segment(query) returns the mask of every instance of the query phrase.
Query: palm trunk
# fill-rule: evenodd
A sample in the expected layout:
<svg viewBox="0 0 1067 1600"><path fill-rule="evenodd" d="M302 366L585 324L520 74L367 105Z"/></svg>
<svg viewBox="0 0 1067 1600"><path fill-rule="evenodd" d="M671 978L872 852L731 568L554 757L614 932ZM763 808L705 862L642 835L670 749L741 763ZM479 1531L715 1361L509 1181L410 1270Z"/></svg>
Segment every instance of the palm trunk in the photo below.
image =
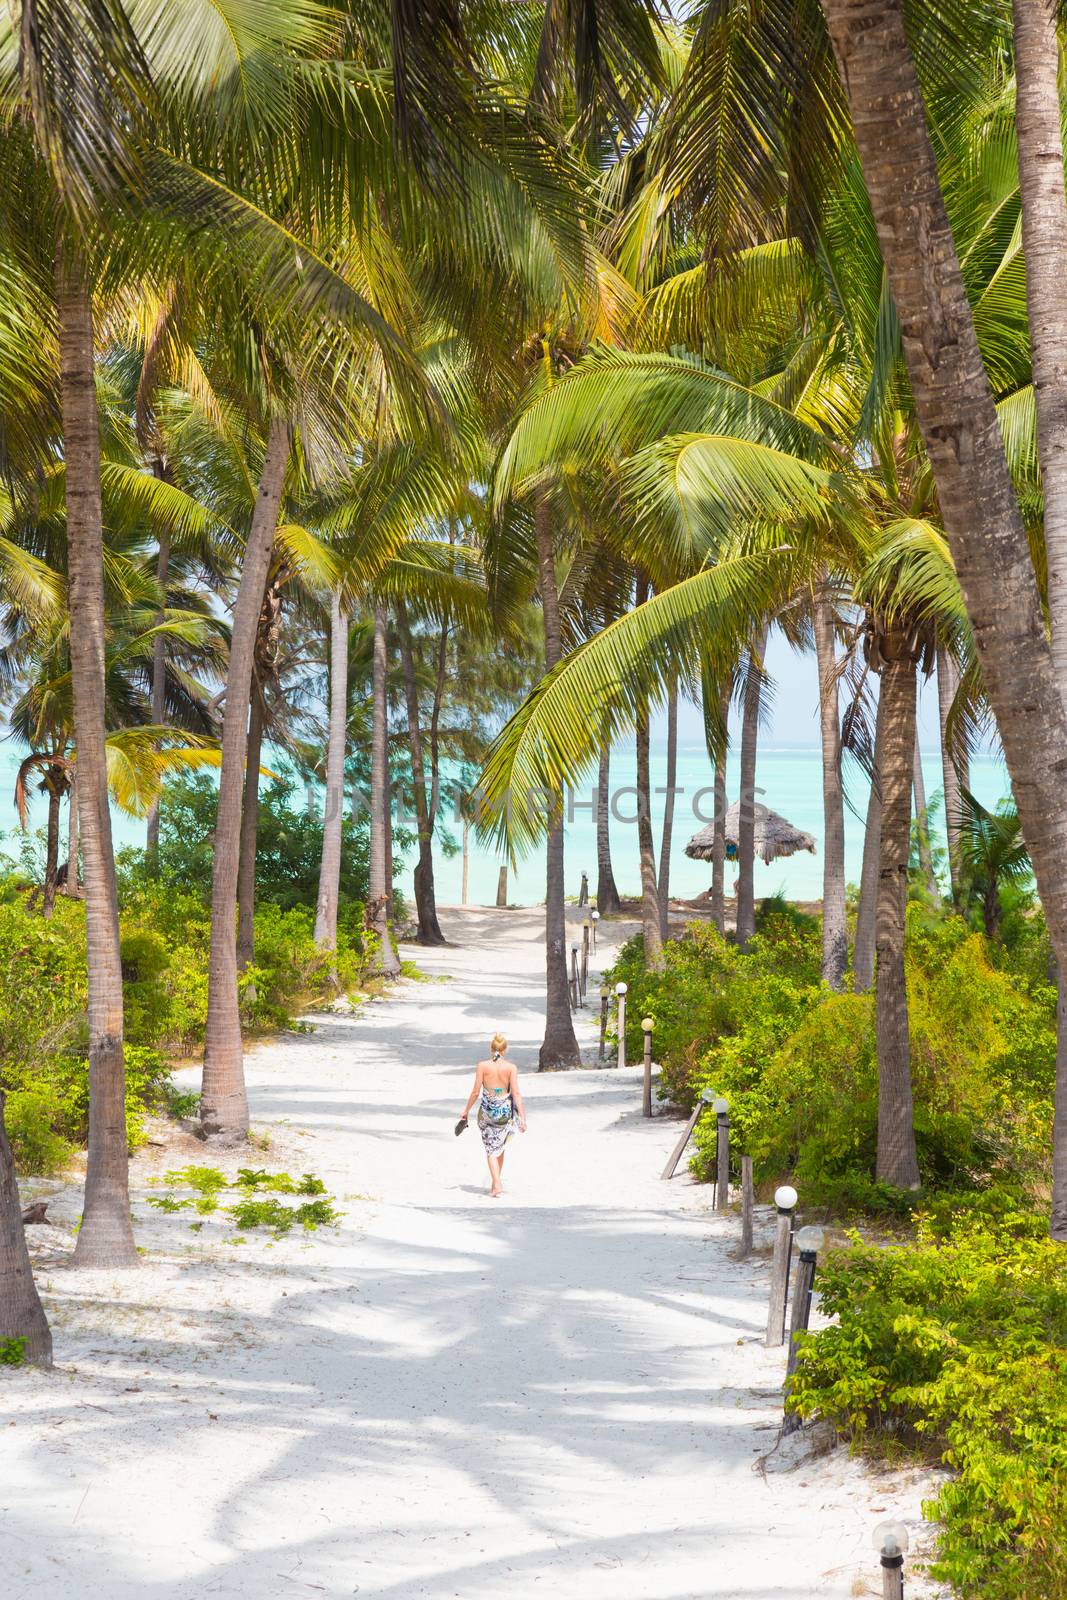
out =
<svg viewBox="0 0 1067 1600"><path fill-rule="evenodd" d="M468 902L469 868L469 835L470 827L469 818L465 815L463 819L461 905L466 906Z"/></svg>
<svg viewBox="0 0 1067 1600"><path fill-rule="evenodd" d="M157 726L164 724L166 713L166 640L158 635L154 641L151 691L152 721ZM159 829L159 798L152 803L147 820L146 845L146 863L151 871L158 871ZM165 607L170 557L170 534L165 530L160 534L157 564L157 580ZM157 463L156 475L165 480L166 476L163 468ZM162 612L159 621L163 620Z"/></svg>
<svg viewBox="0 0 1067 1600"><path fill-rule="evenodd" d="M621 903L613 872L610 845L610 764L611 746L610 739L606 733L601 742L598 775L596 825L597 871L596 908L602 917L621 912Z"/></svg>
<svg viewBox="0 0 1067 1600"><path fill-rule="evenodd" d="M580 1052L574 1032L569 996L564 891L564 827L561 807L555 807L546 839L546 1012L545 1031L539 1054L540 1071L581 1066ZM535 505L535 526L537 545L539 588L541 598L546 672L556 666L563 656L553 546L546 502L540 498Z"/></svg>
<svg viewBox="0 0 1067 1600"><path fill-rule="evenodd" d="M669 692L667 710L666 788L662 831L659 876L660 916L661 939L665 942L669 936L670 865L677 780L678 720L678 699L677 682L672 680Z"/></svg>
<svg viewBox="0 0 1067 1600"><path fill-rule="evenodd" d="M744 698L740 750L740 780L738 842L739 873L737 886L736 939L741 948L745 947L755 932L754 871L755 787L763 661L768 632L767 626L763 625L751 648Z"/></svg>
<svg viewBox="0 0 1067 1600"><path fill-rule="evenodd" d="M939 647L937 653L937 677L944 803L950 879L953 900L957 899L961 890L959 861L960 822L962 801L959 775L952 757L948 736L948 718L958 685L958 677L954 660L945 649Z"/></svg>
<svg viewBox="0 0 1067 1600"><path fill-rule="evenodd" d="M236 903L250 703L255 646L290 450L289 423L277 419L271 424L260 482L247 540L241 578L233 618L222 735L222 750L213 870L208 1008L200 1119L205 1133L240 1141L247 1135L248 1117L237 984Z"/></svg>
<svg viewBox="0 0 1067 1600"><path fill-rule="evenodd" d="M397 626L405 691L419 855L414 874L414 888L417 916L417 942L427 945L442 945L445 941L438 920L436 911L432 845L432 826L426 786L420 725L420 709L411 634L403 601L397 601Z"/></svg>
<svg viewBox="0 0 1067 1600"><path fill-rule="evenodd" d="M841 772L841 738L832 608L825 578L817 590L813 602L813 620L819 683L824 819L823 900L822 913L822 978L833 990L842 990L848 961L843 794Z"/></svg>
<svg viewBox="0 0 1067 1600"><path fill-rule="evenodd" d="M656 875L655 848L650 808L650 737L647 699L643 693L639 696L636 720L636 760L637 822L642 892L642 929L645 964L649 970L662 970L664 964L661 933L661 908Z"/></svg>
<svg viewBox="0 0 1067 1600"><path fill-rule="evenodd" d="M386 683L387 657L387 620L385 602L375 603L372 684L372 750L369 891L366 922L378 941L374 969L381 975L392 979L400 973L400 963L392 939L388 918L390 876L389 862L390 800L389 794Z"/></svg>
<svg viewBox="0 0 1067 1600"><path fill-rule="evenodd" d="M48 799L46 831L46 855L42 910L43 918L50 919L53 914L56 895L59 863L59 839L62 793L56 782L56 776L50 772L46 788ZM62 769L58 775L62 780Z"/></svg>
<svg viewBox="0 0 1067 1600"><path fill-rule="evenodd" d="M21 1217L21 1204L16 1180L13 1155L3 1122L4 1094L0 1089L0 1343L9 1340L24 1340L23 1358L26 1362L43 1367L52 1366L52 1342L50 1330L35 1284Z"/></svg>
<svg viewBox="0 0 1067 1600"><path fill-rule="evenodd" d="M865 826L864 846L853 958L853 984L856 992L869 992L874 986L876 916L878 896L883 800L881 773L884 758L885 718L883 703L880 695L876 715L874 756Z"/></svg>
<svg viewBox="0 0 1067 1600"><path fill-rule="evenodd" d="M1039 457L1044 501L1044 532L1052 661L1061 696L1067 703L1067 279L1063 273L1067 250L1067 217L1058 79L1059 59L1056 8L1042 0L1013 0L1017 136L1023 245ZM1057 1087L1054 1149L1053 1237L1067 1240L1067 1036L1062 1002L1058 1011ZM999 922L999 898L995 910Z"/></svg>
<svg viewBox="0 0 1067 1600"><path fill-rule="evenodd" d="M1053 1151L1053 1170L1059 1174L1067 1170L1067 1074L1060 1070L1057 1075L1054 1104ZM1067 1240L1067 1185L1053 1186L1050 1233L1055 1240ZM1057 1014L1057 1063L1067 1062L1067 985L1060 981Z"/></svg>
<svg viewBox="0 0 1067 1600"><path fill-rule="evenodd" d="M68 796L68 839L67 872L65 892L69 897L80 898L81 893L80 886L78 787L76 773L70 777Z"/></svg>
<svg viewBox="0 0 1067 1600"><path fill-rule="evenodd" d="M727 782L729 691L728 686L718 691L719 729L715 730L709 707L709 695L714 691L706 676L702 687L705 740L709 756L714 763L712 874L710 893L710 909L712 920L721 934L725 935L725 889Z"/></svg>
<svg viewBox="0 0 1067 1600"><path fill-rule="evenodd" d="M255 943L256 864L257 858L259 791L264 721L262 704L258 690L253 690L250 708L240 832L237 889L237 933L236 944L237 970L240 975L255 963Z"/></svg>
<svg viewBox="0 0 1067 1600"><path fill-rule="evenodd" d="M66 482L70 649L86 911L90 1105L84 1211L73 1258L76 1267L129 1267L138 1264L130 1216L123 1038L123 1000L117 892L106 769L103 536L100 479L99 428L95 384L91 301L77 262L62 249L57 255L56 284Z"/></svg>
<svg viewBox="0 0 1067 1600"><path fill-rule="evenodd" d="M822 0L850 104L857 144L900 323L913 397L935 484L944 527L974 633L985 686L1000 731L1011 782L1057 959L1067 968L1067 821L1063 763L1067 742L1067 718L1048 642L1026 533L1006 461L991 388L982 361L945 206L899 0L872 7L869 0ZM1053 1213L1061 1217L1067 1209L1067 1166L1061 1141L1055 1152Z"/></svg>
<svg viewBox="0 0 1067 1600"><path fill-rule="evenodd" d="M877 911L876 1018L879 1092L876 1179L900 1189L914 1189L920 1185L914 1132L908 1012L904 955L916 708L915 667L910 659L888 662L881 673L880 709L884 715L884 737L880 760L882 792L882 822Z"/></svg>
<svg viewBox="0 0 1067 1600"><path fill-rule="evenodd" d="M330 605L330 663L329 718L324 826L314 938L317 944L325 950L336 951L342 850L343 808L348 706L348 656L349 636L348 617L342 608L339 593L333 592Z"/></svg>
<svg viewBox="0 0 1067 1600"><path fill-rule="evenodd" d="M391 769L391 750L388 715L388 699L385 703L386 732L385 741L384 790L385 796L384 821L385 881L386 906L386 917L391 925L395 919L393 800Z"/></svg>
<svg viewBox="0 0 1067 1600"><path fill-rule="evenodd" d="M921 761L921 749L916 735L913 756L913 783L915 814L917 829L920 865L929 897L935 905L940 905L940 891L934 870L926 793Z"/></svg>
<svg viewBox="0 0 1067 1600"><path fill-rule="evenodd" d="M1062 697L1067 701L1067 275L1067 217L1058 79L1059 51L1054 7L1049 0L1013 0L1017 135L1022 231L1038 444L1044 503L1044 530L1052 658Z"/></svg>

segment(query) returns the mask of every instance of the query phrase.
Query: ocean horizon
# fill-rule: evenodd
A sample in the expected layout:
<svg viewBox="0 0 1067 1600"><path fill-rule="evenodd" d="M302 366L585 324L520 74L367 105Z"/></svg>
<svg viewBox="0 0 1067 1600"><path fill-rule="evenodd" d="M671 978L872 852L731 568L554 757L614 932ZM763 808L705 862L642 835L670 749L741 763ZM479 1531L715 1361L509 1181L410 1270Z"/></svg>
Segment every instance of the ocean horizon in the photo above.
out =
<svg viewBox="0 0 1067 1600"><path fill-rule="evenodd" d="M757 897L780 893L797 900L818 900L822 892L822 769L818 747L776 741L760 748L757 764L757 800L816 838L816 854L802 852L768 866L756 859L755 882ZM671 894L690 899L710 886L711 864L690 859L684 854L686 842L712 818L713 771L704 747L686 744L679 748L674 828L670 856ZM640 895L637 829L635 815L635 759L632 747L620 745L612 752L611 787L615 808L610 827L614 875L620 894L631 899ZM565 883L568 896L578 896L583 871L588 875L590 896L595 896L597 868L594 810L596 769L570 797L565 828ZM446 789L434 852L437 899L443 905L462 903L462 825L452 815ZM859 881L868 784L858 765L846 757L845 851L847 880ZM495 905L501 855L479 843L471 829L467 900L472 905ZM543 845L508 867L508 901L520 905L540 905L546 895ZM1003 759L980 753L972 759L972 788L984 805L993 806L1010 791ZM935 844L945 845L940 752L923 751L922 766ZM9 744L0 754L0 784L6 782L12 805L12 828L0 831L0 853L17 861L21 842L14 809L14 786L21 755ZM652 737L652 819L658 859L661 845L666 761L665 741ZM144 844L145 823L112 807L115 849ZM45 803L34 787L30 800L30 831L44 826ZM732 802L738 794L738 755L734 750L727 765L727 796ZM401 881L405 896L412 898L413 850L405 861ZM732 894L736 870L727 864L727 892ZM60 856L65 859L65 811Z"/></svg>

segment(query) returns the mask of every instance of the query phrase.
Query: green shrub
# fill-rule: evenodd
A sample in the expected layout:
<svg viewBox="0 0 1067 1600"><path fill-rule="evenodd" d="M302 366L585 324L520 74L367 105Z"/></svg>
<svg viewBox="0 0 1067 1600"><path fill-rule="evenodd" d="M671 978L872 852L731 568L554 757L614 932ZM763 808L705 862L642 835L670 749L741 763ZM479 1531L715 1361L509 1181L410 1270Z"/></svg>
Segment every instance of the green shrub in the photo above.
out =
<svg viewBox="0 0 1067 1600"><path fill-rule="evenodd" d="M292 1194L321 1195L326 1191L322 1180L309 1173L304 1173L299 1180L294 1180L287 1172L269 1173L262 1169L239 1168L237 1176L237 1184L242 1190L252 1193L261 1190Z"/></svg>
<svg viewBox="0 0 1067 1600"><path fill-rule="evenodd" d="M645 972L639 939L625 946L607 981L628 983L627 1055L639 1059L642 1015L654 1016L654 1056L661 1062L660 1095L690 1107L705 1087L730 1099L733 1156L752 1155L756 1182L766 1190L786 1176L794 1177L806 1201L844 1210L907 1215L915 1200L873 1182L877 1139L878 1083L873 997L831 993L820 983L818 924L771 905L761 919L762 931L742 953L707 924L691 927L685 939L668 942L663 973ZM1016 972L1010 952L993 948L959 916L934 918L926 906L909 907L906 955L917 1149L924 1189L981 1190L996 1182L1034 1192L1047 1175L1055 1068L1055 990L1030 965ZM715 1156L715 1118L705 1115L696 1126L694 1171L710 1178Z"/></svg>
<svg viewBox="0 0 1067 1600"><path fill-rule="evenodd" d="M59 896L51 921L29 911L22 893L0 893L0 1086L12 1095L13 1142L20 1171L49 1172L63 1166L72 1145L84 1144L88 1123L87 997L84 904ZM210 918L199 895L139 871L124 875L120 910L125 1019L128 1136L131 1149L143 1142L146 1113L195 1114L197 1097L172 1090L164 1052L188 1053L202 1045L207 1009ZM243 977L244 1022L255 1029L288 1025L291 1010L320 994L334 992L334 970L343 988L354 988L364 979L374 947L373 936L362 929L363 905L346 902L341 911L336 959L325 956L313 942L313 911L299 904L286 911L267 902L256 913L256 966Z"/></svg>
<svg viewBox="0 0 1067 1600"><path fill-rule="evenodd" d="M1030 1213L1014 1210L1005 1196L990 1196L924 1221L915 1247L880 1249L859 1243L828 1255L818 1277L822 1307L837 1323L804 1338L790 1403L805 1417L823 1416L862 1447L889 1456L911 1451L944 1461L957 1473L926 1510L944 1525L934 1576L952 1583L962 1595L997 1600L1066 1600L1064 1537L1067 1526L1067 1249L1039 1236L1044 1224Z"/></svg>
<svg viewBox="0 0 1067 1600"><path fill-rule="evenodd" d="M13 1367L23 1365L27 1341L24 1337L19 1337L0 1338L0 1365Z"/></svg>
<svg viewBox="0 0 1067 1600"><path fill-rule="evenodd" d="M49 1177L64 1169L74 1152L74 1145L53 1129L53 1103L40 1089L8 1092L4 1105L4 1121L18 1171Z"/></svg>
<svg viewBox="0 0 1067 1600"><path fill-rule="evenodd" d="M225 1210L241 1230L268 1226L277 1238L299 1225L306 1231L339 1222L340 1217L321 1179L307 1172L295 1181L288 1172L270 1173L263 1169L239 1168L236 1180L229 1180L220 1169L195 1164L165 1172L162 1181L173 1186L192 1189L194 1194L181 1197L169 1191L161 1195L147 1197L148 1203L167 1214L192 1209L204 1215L217 1211L223 1189L236 1188L241 1192L238 1201ZM314 1197L297 1206L286 1206L275 1197L279 1193Z"/></svg>
<svg viewBox="0 0 1067 1600"><path fill-rule="evenodd" d="M296 1207L287 1206L272 1196L264 1198L249 1194L227 1210L239 1229L251 1229L268 1226L276 1237L280 1237L299 1224L306 1231L314 1231L320 1226L335 1225L341 1218L328 1197L313 1200Z"/></svg>

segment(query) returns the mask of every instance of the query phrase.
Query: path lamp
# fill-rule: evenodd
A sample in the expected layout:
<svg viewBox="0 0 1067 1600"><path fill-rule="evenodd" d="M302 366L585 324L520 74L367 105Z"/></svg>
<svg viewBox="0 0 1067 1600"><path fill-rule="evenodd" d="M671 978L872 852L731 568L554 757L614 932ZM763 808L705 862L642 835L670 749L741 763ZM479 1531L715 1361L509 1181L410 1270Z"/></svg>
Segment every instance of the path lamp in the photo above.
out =
<svg viewBox="0 0 1067 1600"><path fill-rule="evenodd" d="M782 1185L776 1191L774 1197L777 1213L777 1229L775 1238L767 1331L765 1341L767 1347L779 1346L784 1342L786 1309L791 1252L793 1214L798 1198L797 1191L792 1186Z"/></svg>
<svg viewBox="0 0 1067 1600"><path fill-rule="evenodd" d="M897 1520L880 1523L874 1530L873 1543L880 1556L883 1582L883 1600L903 1600L903 1575L904 1557L909 1545L908 1531L905 1525Z"/></svg>
<svg viewBox="0 0 1067 1600"><path fill-rule="evenodd" d="M796 1231L795 1242L799 1255L794 1285L789 1348L787 1358L786 1389L788 1393L789 1380L795 1371L799 1354L799 1335L808 1329L813 1297L813 1290L818 1253L823 1248L825 1236L820 1226L807 1226ZM783 1432L790 1435L801 1426L800 1416L793 1411L786 1411Z"/></svg>
<svg viewBox="0 0 1067 1600"><path fill-rule="evenodd" d="M644 1066L643 1081L643 1115L647 1118L651 1118L652 1114L652 1032L654 1024L652 1017L645 1017L641 1024L644 1036L644 1043L643 1061Z"/></svg>
<svg viewBox="0 0 1067 1600"><path fill-rule="evenodd" d="M597 947L597 937L598 925L601 913L597 910L591 911L592 935L592 946L595 953Z"/></svg>
<svg viewBox="0 0 1067 1600"><path fill-rule="evenodd" d="M716 1114L717 1124L716 1132L717 1182L716 1209L725 1212L729 1203L729 1103L726 1098L720 1097L713 1101L712 1108Z"/></svg>
<svg viewBox="0 0 1067 1600"><path fill-rule="evenodd" d="M626 1012L626 996L628 989L626 982L621 982L616 985L618 1051L617 1064L619 1068L624 1068L626 1064L625 1028Z"/></svg>

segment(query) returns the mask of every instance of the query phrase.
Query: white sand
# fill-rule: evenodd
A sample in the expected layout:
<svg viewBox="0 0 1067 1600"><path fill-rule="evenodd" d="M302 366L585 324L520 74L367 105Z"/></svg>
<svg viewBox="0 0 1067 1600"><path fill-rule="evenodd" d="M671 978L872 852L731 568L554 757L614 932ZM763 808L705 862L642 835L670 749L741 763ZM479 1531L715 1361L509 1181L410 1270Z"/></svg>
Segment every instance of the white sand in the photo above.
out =
<svg viewBox="0 0 1067 1600"><path fill-rule="evenodd" d="M561 1600L800 1600L882 1593L870 1530L883 1516L903 1517L920 1536L919 1503L931 1484L917 1473L875 1475L843 1453L758 1466L777 1438L784 1353L763 1350L767 1261L732 1262L738 1222L710 1212L710 1193L681 1173L669 1186L658 1178L679 1123L640 1119L637 1069L525 1077L530 1129L508 1152L505 1201L490 1201L478 1132L452 1136L474 1063L495 1026L508 1031L519 1066L535 1066L543 991L538 912L448 912L443 923L458 947L417 955L422 969L454 980L407 984L353 1016L318 1019L314 1035L288 1035L249 1053L253 1123L272 1132L272 1147L241 1162L321 1174L346 1215L340 1230L234 1245L232 1224L135 1207L146 1267L136 1274L72 1276L61 1265L70 1241L56 1230L32 1230L57 1347L55 1372L0 1377L0 1590L6 1600L199 1600L208 1596L510 1597ZM192 1140L137 1157L133 1185L141 1198L164 1167L214 1159ZM60 1221L77 1216L78 1192L70 1186L52 1202ZM909 1572L910 1599L935 1592ZM595 1058L592 1014L582 1038Z"/></svg>

